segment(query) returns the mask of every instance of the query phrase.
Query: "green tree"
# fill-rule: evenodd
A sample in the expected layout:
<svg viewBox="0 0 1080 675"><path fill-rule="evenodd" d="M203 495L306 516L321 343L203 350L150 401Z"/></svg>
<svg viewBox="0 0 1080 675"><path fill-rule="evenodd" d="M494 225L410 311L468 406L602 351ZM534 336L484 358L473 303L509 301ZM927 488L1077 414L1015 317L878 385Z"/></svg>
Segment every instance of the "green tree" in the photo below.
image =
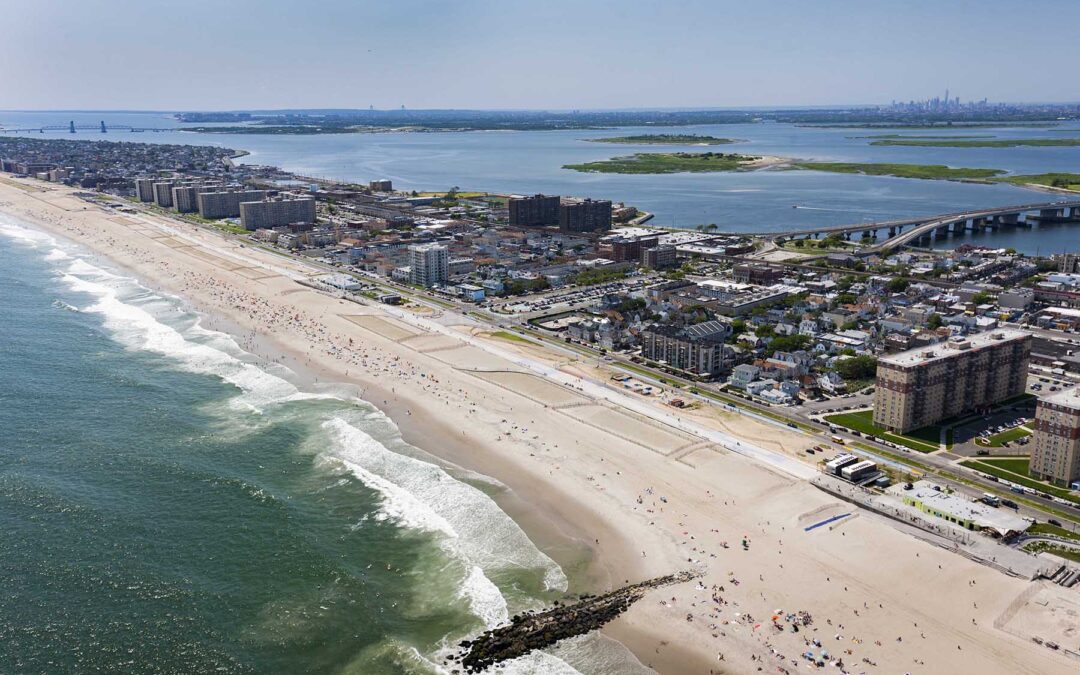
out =
<svg viewBox="0 0 1080 675"><path fill-rule="evenodd" d="M771 341L769 346L771 350L789 352L804 349L810 344L811 340L809 336L801 335L792 335L788 336L782 336L776 337Z"/></svg>
<svg viewBox="0 0 1080 675"><path fill-rule="evenodd" d="M846 380L853 380L866 379L874 376L876 372L877 359L872 356L866 355L861 355L850 358L836 361L835 371Z"/></svg>
<svg viewBox="0 0 1080 675"><path fill-rule="evenodd" d="M928 316L926 325L929 329L933 330L938 328L943 325L943 320L941 316L937 313L933 313Z"/></svg>
<svg viewBox="0 0 1080 675"><path fill-rule="evenodd" d="M906 279L898 277L892 279L887 283L886 288L891 292L902 292L908 288L910 282Z"/></svg>

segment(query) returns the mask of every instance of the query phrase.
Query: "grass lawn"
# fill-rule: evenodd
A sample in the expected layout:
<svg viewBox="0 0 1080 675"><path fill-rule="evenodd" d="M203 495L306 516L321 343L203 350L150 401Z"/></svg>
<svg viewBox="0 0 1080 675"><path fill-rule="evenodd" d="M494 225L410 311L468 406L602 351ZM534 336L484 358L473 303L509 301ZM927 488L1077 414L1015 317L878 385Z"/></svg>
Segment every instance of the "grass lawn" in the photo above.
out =
<svg viewBox="0 0 1080 675"><path fill-rule="evenodd" d="M860 411L860 412L831 415L825 418L828 422L893 442L917 451L927 453L939 450L940 426L931 426L916 430L903 435L891 433L873 424L872 419L873 411Z"/></svg>
<svg viewBox="0 0 1080 675"><path fill-rule="evenodd" d="M531 342L522 336L506 331L497 331L490 334L491 337L502 339L504 340L531 344Z"/></svg>
<svg viewBox="0 0 1080 675"><path fill-rule="evenodd" d="M746 170L760 157L709 152L699 153L673 152L675 153L637 153L632 155L585 163L564 165L563 168L583 172L632 174L658 174L692 172L718 172Z"/></svg>
<svg viewBox="0 0 1080 675"><path fill-rule="evenodd" d="M989 463L985 460L968 460L960 463L963 466L987 474L1058 497L1076 503L1080 503L1080 499L1069 490L1048 484L1031 478L1027 476L1026 467L1023 475L1007 469L1008 464L1001 466ZM1014 463L1022 460L1012 459ZM997 458L999 462L1005 458Z"/></svg>
<svg viewBox="0 0 1080 675"><path fill-rule="evenodd" d="M1011 442L1031 435L1031 432L1021 427L1016 427L990 436L985 439L976 438L976 444L991 447L1001 447L1007 442Z"/></svg>
<svg viewBox="0 0 1080 675"><path fill-rule="evenodd" d="M1060 545L1055 545L1042 541L1036 541L1023 546L1023 549L1032 553L1047 552L1075 562L1080 562L1080 550Z"/></svg>
<svg viewBox="0 0 1080 675"><path fill-rule="evenodd" d="M1056 536L1061 538L1080 541L1080 535L1064 528L1043 522L1034 525L1027 531L1032 534L1039 534Z"/></svg>
<svg viewBox="0 0 1080 675"><path fill-rule="evenodd" d="M887 163L842 163L820 162L795 162L791 166L798 169L822 171L827 172L922 179L943 180L985 180L1006 173L1002 170L982 168L954 168L942 165L899 164Z"/></svg>
<svg viewBox="0 0 1080 675"><path fill-rule="evenodd" d="M1031 478L1030 474L1028 473L1029 461L1028 457L1016 458L998 458L991 457L978 460L984 462L1026 477Z"/></svg>

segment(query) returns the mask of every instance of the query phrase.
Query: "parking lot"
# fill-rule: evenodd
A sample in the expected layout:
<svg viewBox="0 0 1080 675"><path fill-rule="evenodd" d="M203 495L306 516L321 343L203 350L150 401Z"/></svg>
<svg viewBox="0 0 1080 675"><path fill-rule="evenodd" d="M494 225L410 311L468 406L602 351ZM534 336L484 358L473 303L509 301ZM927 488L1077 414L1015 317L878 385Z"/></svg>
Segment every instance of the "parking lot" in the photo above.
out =
<svg viewBox="0 0 1080 675"><path fill-rule="evenodd" d="M576 288L552 292L542 295L508 302L502 306L503 310L517 314L542 313L564 311L595 303L607 295L639 290L651 282L646 279L633 279L602 284L585 288Z"/></svg>

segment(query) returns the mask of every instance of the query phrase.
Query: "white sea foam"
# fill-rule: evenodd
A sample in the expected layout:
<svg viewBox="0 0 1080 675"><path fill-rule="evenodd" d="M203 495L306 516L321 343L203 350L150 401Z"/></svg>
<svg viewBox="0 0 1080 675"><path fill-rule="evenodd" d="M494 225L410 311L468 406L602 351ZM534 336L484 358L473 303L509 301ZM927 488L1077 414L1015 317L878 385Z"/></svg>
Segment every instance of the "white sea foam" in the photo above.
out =
<svg viewBox="0 0 1080 675"><path fill-rule="evenodd" d="M179 331L157 319L153 314L138 306L121 300L121 289L146 291L130 279L109 272L82 260L74 260L61 278L73 290L91 295L96 301L81 310L101 314L104 318L104 325L116 340L130 348L151 351L165 356L185 369L193 372L215 376L239 388L243 393L232 400L234 405L260 413L267 405L311 398L324 398L320 395L301 392L288 381L273 375L222 350L189 340Z"/></svg>
<svg viewBox="0 0 1080 675"><path fill-rule="evenodd" d="M509 619L509 614L506 601L497 586L490 581L479 566L473 566L463 583L458 595L468 599L471 611L482 620L489 629L507 623Z"/></svg>
<svg viewBox="0 0 1080 675"><path fill-rule="evenodd" d="M322 424L335 443L323 456L341 462L369 487L382 494L381 514L406 527L417 528L440 535L440 545L451 555L462 561L469 570L459 590L459 596L467 599L471 611L490 628L506 622L508 617L507 601L486 573L509 568L544 569L547 587L565 590L567 579L558 565L535 547L518 525L499 509L492 499L476 488L455 479L438 466L390 450L376 439L339 416Z"/></svg>
<svg viewBox="0 0 1080 675"><path fill-rule="evenodd" d="M0 214L0 234L20 242L36 247L52 246L57 247L57 240L47 233L39 230L23 226L4 214Z"/></svg>

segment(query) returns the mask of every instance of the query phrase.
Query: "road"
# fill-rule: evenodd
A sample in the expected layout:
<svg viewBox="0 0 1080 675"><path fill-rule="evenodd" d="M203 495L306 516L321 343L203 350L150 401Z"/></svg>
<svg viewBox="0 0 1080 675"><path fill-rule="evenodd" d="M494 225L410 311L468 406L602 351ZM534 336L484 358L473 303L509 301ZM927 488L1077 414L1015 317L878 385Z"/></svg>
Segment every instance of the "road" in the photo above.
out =
<svg viewBox="0 0 1080 675"><path fill-rule="evenodd" d="M437 322L391 306L385 306L396 317L425 329L454 337L535 373L584 392L594 397L626 408L653 420L691 433L792 476L807 479L818 474L816 469L793 458L748 443L728 434L703 427L611 388L608 384L573 376ZM312 275L343 272L340 268L266 248L257 249L289 261L290 265L276 265L239 252L238 246L250 246L249 242L236 235L226 234L216 228L200 224L195 226L224 237L231 245L214 246L193 237L182 229L165 224L172 218L144 209L156 218L137 216L140 221L168 232L174 236L209 248L218 254L250 265L256 263L265 269L297 280L308 281ZM912 468L921 471L920 464L934 470L935 480L970 496L979 496L980 490L1009 495L1000 484L954 466L948 457L899 450L842 432L836 433L850 444L856 442L872 451L858 450L887 464L897 464L890 456L897 457L911 456ZM439 312L451 311L454 323L476 323L479 315L481 322L499 328L513 326L513 321L472 305L442 300L434 302L415 289L385 280L361 275L361 279L371 284L400 294ZM782 425L805 425L805 417L789 408L773 408L733 399L727 408L771 424ZM703 385L633 363L632 375L641 378L643 373L653 372L652 382L662 384L660 380L680 382L685 388L680 394L714 405L723 405L710 397L689 394L688 388ZM1051 517L1072 522L1066 523L1078 531L1075 513L1064 516L1024 505L1021 513L1044 521ZM548 347L567 348L553 339L540 337L535 329L528 328L526 335ZM599 352L590 348L576 346L572 351L576 356L603 358ZM965 482L954 479L953 475L962 476Z"/></svg>

